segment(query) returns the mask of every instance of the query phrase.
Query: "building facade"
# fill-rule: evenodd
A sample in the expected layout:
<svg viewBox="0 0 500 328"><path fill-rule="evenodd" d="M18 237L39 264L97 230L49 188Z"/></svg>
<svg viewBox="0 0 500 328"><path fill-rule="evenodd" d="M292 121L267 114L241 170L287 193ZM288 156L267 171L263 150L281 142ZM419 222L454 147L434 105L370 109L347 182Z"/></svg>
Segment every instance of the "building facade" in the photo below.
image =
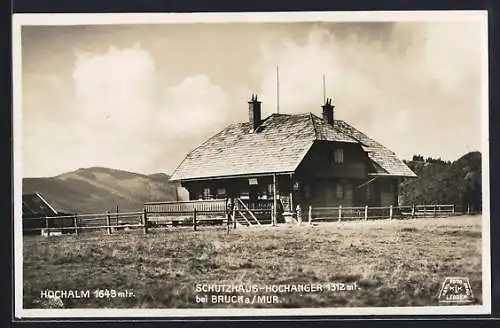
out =
<svg viewBox="0 0 500 328"><path fill-rule="evenodd" d="M190 199L204 199L237 198L245 199L250 206L256 206L260 203L278 202L285 211L293 211L297 205L305 209L308 205L318 206L383 206L396 205L398 198L398 187L401 179L416 176L394 153L345 122L334 118L334 107L329 99L322 107L321 118L312 113L298 114L273 114L262 120L261 113L261 102L253 95L248 104L248 122L232 124L213 136L187 155L173 173L172 179L180 182L182 186L188 190Z"/></svg>

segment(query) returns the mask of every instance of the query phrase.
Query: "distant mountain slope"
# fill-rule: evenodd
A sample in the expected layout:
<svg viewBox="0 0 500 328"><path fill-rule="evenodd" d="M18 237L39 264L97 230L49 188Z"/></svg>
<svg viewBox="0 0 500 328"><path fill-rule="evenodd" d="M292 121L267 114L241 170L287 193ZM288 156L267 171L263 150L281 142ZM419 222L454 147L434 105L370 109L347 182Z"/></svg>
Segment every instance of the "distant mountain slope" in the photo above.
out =
<svg viewBox="0 0 500 328"><path fill-rule="evenodd" d="M81 213L100 212L107 210L115 210L118 205L120 211L140 210L146 201L155 201L176 200L177 195L176 190L177 184L169 181L169 176L162 173L147 175L100 167L92 167L62 174L54 177L40 178L23 178L23 194L38 192L58 209L62 211L68 211Z"/></svg>
<svg viewBox="0 0 500 328"><path fill-rule="evenodd" d="M482 208L481 160L481 152L470 152L453 162L446 162L439 159L433 159L429 158L425 160L420 156L414 156L413 160L405 162L419 177L415 179L409 179L403 182L401 186L401 196L404 204L453 204L466 207L468 205L477 210Z"/></svg>

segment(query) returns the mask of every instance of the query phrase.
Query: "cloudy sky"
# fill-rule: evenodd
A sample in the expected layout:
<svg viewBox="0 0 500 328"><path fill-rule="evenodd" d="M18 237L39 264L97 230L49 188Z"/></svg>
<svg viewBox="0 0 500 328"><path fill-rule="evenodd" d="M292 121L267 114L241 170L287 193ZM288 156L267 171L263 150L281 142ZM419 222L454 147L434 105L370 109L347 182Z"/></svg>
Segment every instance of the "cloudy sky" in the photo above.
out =
<svg viewBox="0 0 500 328"><path fill-rule="evenodd" d="M276 112L276 64L280 71L280 113L312 112L321 116L322 92L322 74L326 75L326 92L336 106L336 117L345 120L391 149L402 158L410 158L414 153L453 160L471 150L480 150L481 140L481 62L485 46L481 40L481 24L472 22L390 22L362 23L303 22L299 23L264 23L38 26L22 26L22 136L23 176L49 176L84 167L101 166L143 173L164 172L170 174L189 151L230 123L247 120L247 102L253 92L263 101L263 116Z"/></svg>

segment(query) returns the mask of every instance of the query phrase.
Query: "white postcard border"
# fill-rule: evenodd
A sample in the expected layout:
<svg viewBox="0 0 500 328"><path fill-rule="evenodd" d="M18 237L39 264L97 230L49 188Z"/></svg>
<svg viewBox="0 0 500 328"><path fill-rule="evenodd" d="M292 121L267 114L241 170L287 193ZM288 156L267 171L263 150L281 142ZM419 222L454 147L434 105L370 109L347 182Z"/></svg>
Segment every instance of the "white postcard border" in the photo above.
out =
<svg viewBox="0 0 500 328"><path fill-rule="evenodd" d="M384 11L366 12L276 12L242 13L165 13L143 14L139 13L101 14L14 14L12 42L13 56L13 140L14 223L14 316L20 318L120 318L147 317L151 318L166 317L174 318L191 317L304 316L352 316L375 315L438 315L491 314L490 218L489 177L489 110L488 94L489 90L488 75L488 30L487 11L402 11L392 12ZM403 21L407 22L458 21L462 22L467 21L481 23L483 52L482 69L482 111L481 115L482 133L482 181L483 201L482 224L482 305L464 306L392 307L326 308L262 309L229 308L153 309L24 309L22 305L23 301L23 288L22 203L21 199L22 189L22 75L21 26L51 25L55 26L76 25L150 24L201 23L309 22L321 22L386 22Z"/></svg>

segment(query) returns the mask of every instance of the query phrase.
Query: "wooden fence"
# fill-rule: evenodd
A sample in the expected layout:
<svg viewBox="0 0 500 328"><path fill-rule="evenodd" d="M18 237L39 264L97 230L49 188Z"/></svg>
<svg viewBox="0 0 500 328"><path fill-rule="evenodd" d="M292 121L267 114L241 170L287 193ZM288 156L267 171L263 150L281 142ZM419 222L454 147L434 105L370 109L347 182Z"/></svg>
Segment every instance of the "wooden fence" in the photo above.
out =
<svg viewBox="0 0 500 328"><path fill-rule="evenodd" d="M363 206L365 207L344 207L340 205L336 207L318 206L309 206L307 212L303 214L299 220L304 221L306 220L310 223L324 221L338 221L361 220L392 219L417 218L430 217L438 217L459 215L466 214L473 214L469 206L466 211L459 208L459 212L454 204L437 204L435 205L423 205L401 206L375 207Z"/></svg>
<svg viewBox="0 0 500 328"><path fill-rule="evenodd" d="M226 203L224 199L217 199L215 200L176 201L162 202L153 202L145 203L144 210L148 221L152 227L181 226L192 226L195 231L199 225L221 225L227 221L226 214Z"/></svg>
<svg viewBox="0 0 500 328"><path fill-rule="evenodd" d="M224 199L217 199L213 200L206 200L184 201L153 202L145 203L145 208L148 213L155 213L178 214L189 213L195 210L199 213L205 213L209 214L214 213L224 213L226 206Z"/></svg>
<svg viewBox="0 0 500 328"><path fill-rule="evenodd" d="M89 214L80 214L33 218L23 218L23 232L50 235L69 233L79 234L90 231L106 231L109 235L115 231L135 229L142 230L146 235L150 229L171 226L188 226L196 230L202 225L227 225L228 231L231 225L235 229L238 221L234 213L238 211L247 211L251 216L242 215L248 224L254 224L271 223L271 221L262 221L253 212L261 211L265 214L270 216L273 210L266 204L256 206L239 199L234 204L233 215L228 215L225 200L213 200L174 202L158 202L146 203L143 211ZM465 214L474 214L470 207L460 208L454 205L413 205L413 206L363 207L333 207L309 206L306 211L297 213L298 222L318 222L360 220L395 219L450 216ZM253 211L248 211L250 206Z"/></svg>
<svg viewBox="0 0 500 328"><path fill-rule="evenodd" d="M128 212L111 212L92 214L78 214L58 216L27 218L23 218L23 233L29 234L55 235L60 234L71 233L78 234L91 231L100 231L105 230L107 234L111 234L115 231L135 229L142 229L146 235L150 229L171 226L187 226L192 227L195 231L201 225L222 225L225 223L229 226L228 219L226 215L226 207L225 200L200 200L202 201L168 202L156 202L146 203L142 211Z"/></svg>
<svg viewBox="0 0 500 328"><path fill-rule="evenodd" d="M147 233L148 224L144 219L144 211L130 212L110 213L110 212L94 214L79 214L56 216L33 218L23 218L23 233L27 234L34 233L45 235L51 235L71 233L79 234L85 232L106 230L109 235L114 231L141 228Z"/></svg>

